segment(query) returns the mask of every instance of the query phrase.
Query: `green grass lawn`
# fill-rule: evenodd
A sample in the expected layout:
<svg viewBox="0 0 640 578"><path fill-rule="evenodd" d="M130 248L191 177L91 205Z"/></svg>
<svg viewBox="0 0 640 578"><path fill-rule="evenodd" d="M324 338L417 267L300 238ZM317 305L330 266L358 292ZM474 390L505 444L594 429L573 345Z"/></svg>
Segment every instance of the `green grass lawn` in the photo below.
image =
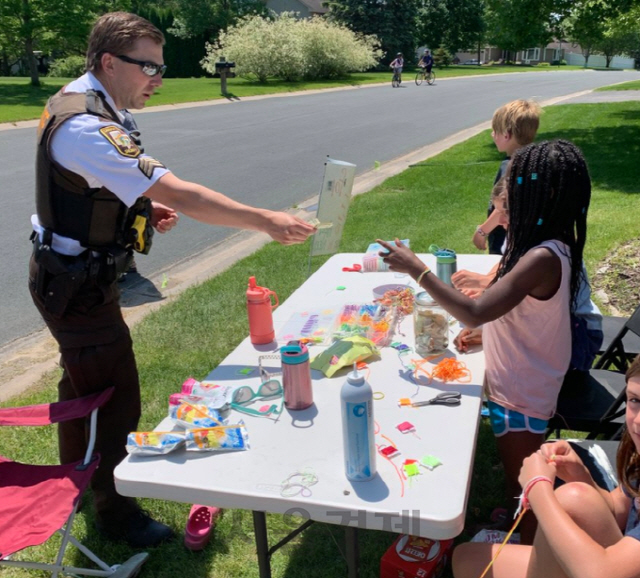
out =
<svg viewBox="0 0 640 578"><path fill-rule="evenodd" d="M166 414L167 398L188 375L203 379L248 333L244 296L247 278L252 274L284 300L306 279L309 245L283 247L272 243L216 277L185 292L178 300L154 312L132 330L143 391L142 429L154 427ZM340 251L361 253L374 238L409 238L415 252L426 252L431 242L463 253L477 252L470 241L476 225L483 220L493 180L501 159L487 131L387 180L381 186L352 200ZM564 105L545 109L539 139L569 138L582 148L589 164L593 185L586 259L591 274L602 259L621 244L640 235L638 220L638 156L640 152L640 102ZM215 539L202 553L187 552L180 540L153 550L141 578L166 578L187 575L197 578L257 578L251 512L235 510L226 512L216 530ZM338 526L317 524L272 556L274 578L322 578L346 575L346 566L340 554L343 533ZM486 521L493 508L501 505L503 486L494 440L487 422L481 423L467 516L468 523ZM44 430L30 432L4 427L0 441L0 455L42 463L56 462L55 432ZM361 577L378 578L380 558L395 538L395 534L366 530L361 533ZM79 537L110 563L125 560L132 552L127 547L102 541L90 527L93 520L90 506L78 516ZM181 533L190 505L143 499L143 506ZM50 374L31 392L11 401L13 405L54 401L57 374ZM297 522L278 515L267 516L273 543ZM49 560L54 549L47 545L30 550L35 558ZM41 574L4 569L3 578L35 576ZM75 564L83 563L81 556L71 552L66 560ZM328 257L315 257L312 264L315 271Z"/></svg>
<svg viewBox="0 0 640 578"><path fill-rule="evenodd" d="M43 77L41 87L32 87L27 78L7 77L0 77L0 123L34 119L39 117L48 98L73 79ZM346 79L331 81L297 82L286 82L273 80L263 84L240 78L228 79L228 96L232 98L310 90L390 82L392 72L368 72L366 73L353 73ZM151 99L149 106L223 99L220 89L220 79L203 78L186 79L168 78L163 80L163 85ZM493 66L481 67L459 65L436 71L438 78L490 74L511 72L550 71L548 68L513 66ZM415 72L409 66L406 70L407 78L413 79ZM562 66L561 70L581 68ZM552 72L559 67L551 67Z"/></svg>
<svg viewBox="0 0 640 578"><path fill-rule="evenodd" d="M609 86L601 87L595 90L598 91L608 91L631 90L640 90L640 81L632 81L624 83Z"/></svg>

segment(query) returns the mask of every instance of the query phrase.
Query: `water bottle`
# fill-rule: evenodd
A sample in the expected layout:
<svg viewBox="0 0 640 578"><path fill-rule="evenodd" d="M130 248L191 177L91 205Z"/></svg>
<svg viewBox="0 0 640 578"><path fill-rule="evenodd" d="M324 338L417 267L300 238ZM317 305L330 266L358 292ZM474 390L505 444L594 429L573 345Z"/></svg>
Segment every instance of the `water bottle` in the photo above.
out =
<svg viewBox="0 0 640 578"><path fill-rule="evenodd" d="M340 395L342 412L343 440L346 477L352 481L366 481L374 477L376 473L376 456L374 432L373 400L371 387L365 380L364 375L358 372L354 364L354 370L347 376L347 380L342 386Z"/></svg>
<svg viewBox="0 0 640 578"><path fill-rule="evenodd" d="M282 369L282 378L284 393L284 404L287 409L294 410L300 410L305 409L313 404L313 397L308 348L298 340L290 341L280 349Z"/></svg>
<svg viewBox="0 0 640 578"><path fill-rule="evenodd" d="M260 287L256 283L255 277L250 277L246 294L247 302L247 308L251 343L257 345L271 343L275 338L275 334L273 324L272 310L279 305L276 293L264 287ZM275 305L271 301L271 296L275 297Z"/></svg>
<svg viewBox="0 0 640 578"><path fill-rule="evenodd" d="M436 256L437 263L436 274L439 279L448 285L452 286L451 276L457 271L457 260L455 251L448 249L442 249L435 245L431 245L429 248L430 252Z"/></svg>

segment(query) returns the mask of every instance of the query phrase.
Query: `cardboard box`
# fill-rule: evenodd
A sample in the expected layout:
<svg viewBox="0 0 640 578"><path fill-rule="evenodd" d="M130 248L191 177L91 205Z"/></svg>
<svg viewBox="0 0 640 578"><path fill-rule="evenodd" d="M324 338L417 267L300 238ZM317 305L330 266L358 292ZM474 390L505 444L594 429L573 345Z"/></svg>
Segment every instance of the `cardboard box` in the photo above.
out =
<svg viewBox="0 0 640 578"><path fill-rule="evenodd" d="M450 559L453 546L453 539L440 541L406 535L401 535L387 551L381 559L380 572L380 578L439 578L442 574Z"/></svg>

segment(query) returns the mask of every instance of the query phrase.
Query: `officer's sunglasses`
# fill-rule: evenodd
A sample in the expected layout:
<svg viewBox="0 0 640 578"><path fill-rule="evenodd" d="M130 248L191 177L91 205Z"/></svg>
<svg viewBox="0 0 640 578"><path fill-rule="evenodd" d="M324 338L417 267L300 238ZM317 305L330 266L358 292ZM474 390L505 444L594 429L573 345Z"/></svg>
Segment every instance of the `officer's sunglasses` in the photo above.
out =
<svg viewBox="0 0 640 578"><path fill-rule="evenodd" d="M163 76L167 68L164 64L162 65L147 61L143 61L131 58L125 55L114 55L122 61L140 66L144 74L150 77L155 76L159 74Z"/></svg>

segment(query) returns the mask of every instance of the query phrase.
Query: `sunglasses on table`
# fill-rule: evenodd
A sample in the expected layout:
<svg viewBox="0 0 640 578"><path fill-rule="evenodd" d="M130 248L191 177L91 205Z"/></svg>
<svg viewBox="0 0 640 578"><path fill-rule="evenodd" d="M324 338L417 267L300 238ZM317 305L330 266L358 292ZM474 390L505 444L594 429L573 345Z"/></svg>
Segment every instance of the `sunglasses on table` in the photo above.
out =
<svg viewBox="0 0 640 578"><path fill-rule="evenodd" d="M156 76L157 74L164 75L167 68L167 66L163 64L162 65L147 61L143 61L131 58L125 55L115 55L118 59L124 62L140 66L144 74L150 77Z"/></svg>
<svg viewBox="0 0 640 578"><path fill-rule="evenodd" d="M278 380L271 379L262 383L255 392L250 386L242 386L233 391L232 397L231 408L250 415L265 417L271 414L281 414L284 400L284 392L282 386ZM280 404L273 404L260 409L255 409L246 406L257 400L268 400L276 397L280 397Z"/></svg>

